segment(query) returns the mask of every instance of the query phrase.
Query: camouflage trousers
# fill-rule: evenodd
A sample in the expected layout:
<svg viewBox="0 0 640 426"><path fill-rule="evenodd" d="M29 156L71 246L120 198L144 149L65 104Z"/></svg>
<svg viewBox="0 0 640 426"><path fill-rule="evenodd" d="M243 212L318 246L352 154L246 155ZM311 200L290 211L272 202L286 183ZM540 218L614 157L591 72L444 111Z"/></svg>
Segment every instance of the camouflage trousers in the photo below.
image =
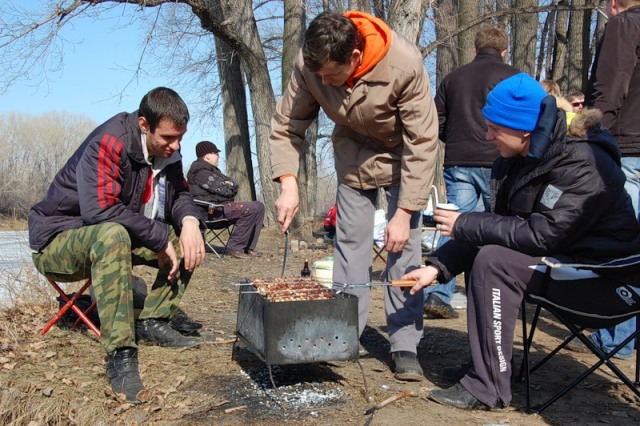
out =
<svg viewBox="0 0 640 426"><path fill-rule="evenodd" d="M103 223L65 231L59 234L41 251L32 255L35 267L44 276L60 282L71 282L91 278L100 319L101 342L109 355L113 354L116 349L126 347L136 348L134 318L132 283L132 266L137 265L146 265L158 268L157 254L146 248L137 248L133 250L130 236L122 225L114 223ZM180 263L177 279L173 283L167 280L169 268L161 267L145 300L144 307L139 318L144 319L154 318L171 319L175 314L192 274L186 270L182 262L178 237L172 228L170 235L170 239L176 250Z"/></svg>

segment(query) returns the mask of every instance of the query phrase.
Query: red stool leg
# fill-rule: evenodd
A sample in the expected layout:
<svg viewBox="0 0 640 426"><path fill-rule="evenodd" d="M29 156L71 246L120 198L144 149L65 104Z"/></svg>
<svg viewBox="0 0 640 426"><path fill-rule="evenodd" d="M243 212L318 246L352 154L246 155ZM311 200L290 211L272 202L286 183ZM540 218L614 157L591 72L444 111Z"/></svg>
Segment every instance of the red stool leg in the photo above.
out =
<svg viewBox="0 0 640 426"><path fill-rule="evenodd" d="M43 329L40 334L43 335L48 332L51 327L66 313L68 309L72 309L78 316L81 321L95 334L97 338L100 338L100 332L90 319L85 314L75 303L78 299L88 288L91 284L91 279L87 280L85 284L81 288L71 299L66 294L55 281L51 279L47 279L52 286L60 295L62 299L66 301L66 303L46 325ZM87 311L88 314L94 306L93 304ZM74 324L74 329L78 323Z"/></svg>

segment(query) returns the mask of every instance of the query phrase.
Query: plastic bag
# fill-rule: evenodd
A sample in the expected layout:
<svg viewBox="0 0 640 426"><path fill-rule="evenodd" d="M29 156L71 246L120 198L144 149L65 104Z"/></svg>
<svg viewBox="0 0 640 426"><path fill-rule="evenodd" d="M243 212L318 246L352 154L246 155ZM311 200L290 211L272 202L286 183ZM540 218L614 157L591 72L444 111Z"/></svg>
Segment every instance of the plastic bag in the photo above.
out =
<svg viewBox="0 0 640 426"><path fill-rule="evenodd" d="M380 248L384 247L385 243L384 241L385 231L387 224L386 214L384 210L380 209L375 211L374 216L374 228L373 239L375 244Z"/></svg>

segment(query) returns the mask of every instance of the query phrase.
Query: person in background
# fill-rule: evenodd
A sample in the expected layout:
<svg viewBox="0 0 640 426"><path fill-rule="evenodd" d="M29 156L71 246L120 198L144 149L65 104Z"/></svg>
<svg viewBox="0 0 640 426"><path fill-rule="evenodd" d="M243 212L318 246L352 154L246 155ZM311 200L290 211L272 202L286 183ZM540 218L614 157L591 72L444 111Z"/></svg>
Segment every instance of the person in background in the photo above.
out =
<svg viewBox="0 0 640 426"><path fill-rule="evenodd" d="M30 248L34 251L32 257L36 269L46 277L65 282L91 278L100 318L101 341L107 353L106 375L114 392L124 394L129 403L141 402L136 395L144 388L139 373L137 349L139 341L175 348L196 347L200 342L197 338L184 336L170 327L170 320L174 316L194 270L204 261L205 252L201 231L200 208L196 206L189 192L183 175L180 146L189 118L187 107L176 91L158 86L142 98L138 112L120 113L93 130L55 177L44 199L32 207L28 216ZM158 267L159 271L145 301L138 320L134 320L132 289L132 267L139 264Z"/></svg>
<svg viewBox="0 0 640 426"><path fill-rule="evenodd" d="M238 189L238 185L236 181L222 173L219 168L219 150L213 142L203 141L197 144L195 149L197 158L192 164L187 175L187 181L189 185L189 190L195 199L222 205L223 216L235 224L233 232L228 240L226 254L236 258L243 258L262 255L255 250L263 226L265 211L264 203L257 201L234 202Z"/></svg>
<svg viewBox="0 0 640 426"><path fill-rule="evenodd" d="M595 306L605 315L621 315L632 311L640 300L640 286L635 291L629 287L638 286L639 272L610 277L606 271L585 286L584 281L554 279L546 286L544 272L530 266L540 264L544 255L565 263L599 263L636 254L640 251L640 229L628 195L624 189L625 176L620 167L620 158L614 137L597 122L603 116L597 111L584 118L573 119L582 125L583 131L567 134L564 113L558 111L553 97L547 95L538 82L524 72L504 80L489 93L483 112L488 126L487 139L494 141L500 153L492 172L492 192L495 202L490 213L462 213L437 209L434 217L441 232L453 238L429 258L424 268L417 268L402 278L419 280L410 292L419 292L435 278L442 283L461 271L469 271L467 327L472 362L459 382L450 388L433 390L429 398L439 403L463 409L486 409L510 405L511 399L511 371L514 333L522 300L525 294L544 294L552 302L579 311ZM617 292L622 285L635 295L630 300L620 297Z"/></svg>
<svg viewBox="0 0 640 426"><path fill-rule="evenodd" d="M575 113L573 112L573 108L570 102L562 96L559 85L553 80L546 79L540 82L540 83L547 94L553 96L556 101L557 108L565 112L567 125L570 125L571 121L575 116Z"/></svg>
<svg viewBox="0 0 640 426"><path fill-rule="evenodd" d="M336 229L337 207L337 203L334 204L327 213L323 222L323 227L326 234L325 235L326 239L333 241L335 237Z"/></svg>
<svg viewBox="0 0 640 426"><path fill-rule="evenodd" d="M298 209L299 199L297 176L305 131L318 115L320 107L335 124L332 138L338 183L336 232L333 273L333 283L367 283L371 281L374 217L379 188L385 189L388 205L388 224L385 231L385 247L389 254L387 260L387 278L397 279L421 259L421 211L425 208L434 173L437 143L437 116L421 54L414 44L393 31L380 19L362 12L353 11L343 14L324 12L314 18L306 31L301 52L297 57L289 84L278 104L273 118L270 139L273 178L280 182L281 193L276 202L277 215L283 231L287 230ZM423 296L390 286L385 288L385 310L395 377L400 380L417 381L424 379L422 369L417 359L417 346L422 336L423 320L422 316ZM364 331L369 311L370 288L363 286L346 290L358 297L359 335Z"/></svg>
<svg viewBox="0 0 640 426"><path fill-rule="evenodd" d="M585 96L582 92L578 91L574 91L567 95L566 97L569 103L571 104L573 112L577 112L581 111L584 107L585 101Z"/></svg>
<svg viewBox="0 0 640 426"><path fill-rule="evenodd" d="M587 104L601 110L603 114L602 125L609 129L617 141L622 155L621 164L626 177L625 188L631 198L638 220L640 220L640 113L640 14L640 1L628 0L610 0L606 2L609 19L597 48L586 96ZM621 343L634 331L636 326L635 319L631 319L614 327L597 330L589 336L606 353ZM616 358L630 358L633 353L634 342L632 341L615 354Z"/></svg>
<svg viewBox="0 0 640 426"><path fill-rule="evenodd" d="M486 139L487 127L481 112L488 93L501 81L519 72L519 70L503 61L507 50L508 40L507 34L502 29L490 27L482 27L476 34L474 43L476 56L472 62L458 68L444 77L436 92L435 101L439 119L439 137L444 142L445 152L443 176L446 188L447 201L456 205L464 212L489 210L490 202L490 182L491 166L499 155L494 143ZM425 298L424 312L427 318L457 318L458 314L450 304L455 288L456 282L455 277L447 283L428 287L424 290ZM438 247L444 245L450 238L440 237Z"/></svg>

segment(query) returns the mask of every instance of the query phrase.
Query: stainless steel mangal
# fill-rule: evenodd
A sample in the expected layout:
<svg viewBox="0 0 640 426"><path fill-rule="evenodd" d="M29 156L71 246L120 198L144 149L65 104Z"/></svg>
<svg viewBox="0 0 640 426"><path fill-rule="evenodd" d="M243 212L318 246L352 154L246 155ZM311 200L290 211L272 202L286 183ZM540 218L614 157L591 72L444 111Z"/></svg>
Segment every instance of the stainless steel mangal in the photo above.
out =
<svg viewBox="0 0 640 426"><path fill-rule="evenodd" d="M236 330L237 336L253 349L256 355L267 364L297 364L357 359L359 350L358 331L358 310L357 297L342 293L335 293L331 299L284 302L270 302L259 294L253 292L254 288L249 284L239 286L239 295Z"/></svg>

